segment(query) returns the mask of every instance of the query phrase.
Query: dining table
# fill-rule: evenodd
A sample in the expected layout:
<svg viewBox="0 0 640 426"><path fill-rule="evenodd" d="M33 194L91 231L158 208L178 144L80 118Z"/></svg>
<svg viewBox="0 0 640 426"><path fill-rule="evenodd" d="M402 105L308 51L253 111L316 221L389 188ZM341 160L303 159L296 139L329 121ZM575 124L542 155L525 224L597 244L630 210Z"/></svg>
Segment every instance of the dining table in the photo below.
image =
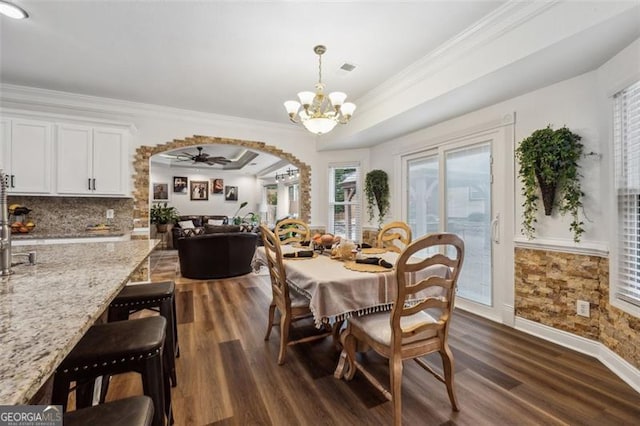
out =
<svg viewBox="0 0 640 426"><path fill-rule="evenodd" d="M376 268L378 272L366 272L348 269L352 264L329 256L327 249L321 255L315 252L313 257L283 258L287 282L293 290L308 298L316 327L320 327L324 324L341 324L350 317L391 310L397 293L397 284L395 266L400 254L395 252L372 249L367 255L367 249L363 249L361 257L379 257L394 266L388 269ZM432 275L447 277L450 272L446 266L436 265L411 274L408 278L409 282L416 282ZM264 247L258 247L253 262L254 270L267 265ZM283 256L287 253L310 249L303 247L296 247L289 245L281 245ZM432 295L441 289L427 289L417 295L417 300Z"/></svg>

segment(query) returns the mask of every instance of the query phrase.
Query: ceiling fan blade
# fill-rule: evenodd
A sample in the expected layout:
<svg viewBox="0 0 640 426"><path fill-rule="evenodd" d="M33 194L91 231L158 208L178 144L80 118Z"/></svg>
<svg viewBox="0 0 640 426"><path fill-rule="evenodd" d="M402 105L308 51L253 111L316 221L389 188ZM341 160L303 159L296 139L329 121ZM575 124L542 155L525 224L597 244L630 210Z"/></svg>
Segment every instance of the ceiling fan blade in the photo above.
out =
<svg viewBox="0 0 640 426"><path fill-rule="evenodd" d="M231 162L231 160L227 159L228 158L217 156L219 157L213 157L209 159L212 160L213 160L221 164L226 164Z"/></svg>

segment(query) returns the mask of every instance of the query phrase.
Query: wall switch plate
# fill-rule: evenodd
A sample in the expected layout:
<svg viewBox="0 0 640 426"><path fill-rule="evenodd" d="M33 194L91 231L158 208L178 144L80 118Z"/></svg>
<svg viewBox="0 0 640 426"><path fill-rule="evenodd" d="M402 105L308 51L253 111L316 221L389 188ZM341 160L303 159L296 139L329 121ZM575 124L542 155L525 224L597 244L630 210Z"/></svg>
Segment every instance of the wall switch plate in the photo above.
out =
<svg viewBox="0 0 640 426"><path fill-rule="evenodd" d="M106 212L106 218L109 219L113 219L114 217L114 210L112 209L107 209Z"/></svg>
<svg viewBox="0 0 640 426"><path fill-rule="evenodd" d="M577 315L585 317L590 317L590 305L588 301L581 300L577 300Z"/></svg>

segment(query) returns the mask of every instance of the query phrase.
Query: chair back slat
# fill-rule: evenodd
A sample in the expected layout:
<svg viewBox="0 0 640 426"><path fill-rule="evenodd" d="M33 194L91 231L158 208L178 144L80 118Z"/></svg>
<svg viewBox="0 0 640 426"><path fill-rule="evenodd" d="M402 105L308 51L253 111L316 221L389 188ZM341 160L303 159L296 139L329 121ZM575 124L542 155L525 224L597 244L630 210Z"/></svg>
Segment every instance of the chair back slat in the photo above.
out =
<svg viewBox="0 0 640 426"><path fill-rule="evenodd" d="M457 266L457 259L453 259L439 253L438 253L417 262L407 263L405 266L405 272L413 272L417 271L422 270L430 266L437 265L444 265L450 268Z"/></svg>
<svg viewBox="0 0 640 426"><path fill-rule="evenodd" d="M378 234L377 239L377 246L380 248L384 248L390 251L393 251L398 253L402 252L403 248L412 242L412 233L410 227L404 222L396 221L384 225ZM395 243L400 241L401 246Z"/></svg>
<svg viewBox="0 0 640 426"><path fill-rule="evenodd" d="M409 316L426 309L436 308L441 309L446 309L448 306L448 300L443 298L437 297L429 297L419 304L414 305L410 306L404 308L403 312L403 316Z"/></svg>
<svg viewBox="0 0 640 426"><path fill-rule="evenodd" d="M436 287L441 289L438 295L442 294L451 287L453 283L451 279L442 277L436 275L432 275L424 279L413 285L408 285L406 288L406 297L415 296L422 292L428 296L433 296L435 292L425 292L425 290Z"/></svg>
<svg viewBox="0 0 640 426"><path fill-rule="evenodd" d="M412 327L408 328L402 330L402 338L405 339L410 338L425 332L433 330L438 331L442 330L445 326L445 321L439 321L434 323L424 323L413 325Z"/></svg>
<svg viewBox="0 0 640 426"><path fill-rule="evenodd" d="M287 244L305 241L309 241L311 237L309 226L305 222L295 219L285 219L277 224L274 232L281 244ZM288 235L290 236L283 238Z"/></svg>

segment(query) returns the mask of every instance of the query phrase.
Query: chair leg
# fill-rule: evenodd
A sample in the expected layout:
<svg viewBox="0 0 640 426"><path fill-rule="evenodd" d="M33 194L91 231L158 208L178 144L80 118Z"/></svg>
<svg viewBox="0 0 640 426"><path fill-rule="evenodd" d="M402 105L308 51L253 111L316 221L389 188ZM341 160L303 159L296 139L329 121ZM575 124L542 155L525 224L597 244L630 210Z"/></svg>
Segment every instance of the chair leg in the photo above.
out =
<svg viewBox="0 0 640 426"><path fill-rule="evenodd" d="M76 409L86 408L92 406L95 381L95 378L91 379L84 379L76 381Z"/></svg>
<svg viewBox="0 0 640 426"><path fill-rule="evenodd" d="M164 301L160 306L160 315L164 316L167 321L167 330L165 344L165 356L167 360L167 367L169 375L171 379L171 383L173 387L177 386L177 377L175 363L175 352L176 338L174 324L175 319L173 305L173 298L172 300Z"/></svg>
<svg viewBox="0 0 640 426"><path fill-rule="evenodd" d="M176 302L175 293L172 299L172 303L173 323L174 335L175 357L179 359L180 353L179 343L178 339L177 320L177 313Z"/></svg>
<svg viewBox="0 0 640 426"><path fill-rule="evenodd" d="M402 424L401 395L402 373L403 369L402 358L399 356L392 356L389 359L391 392L393 407L393 412L394 426L399 426Z"/></svg>
<svg viewBox="0 0 640 426"><path fill-rule="evenodd" d="M452 407L454 411L459 411L454 385L454 361L453 356L447 344L442 351L439 352L441 356L443 364L445 383L447 387L447 390Z"/></svg>
<svg viewBox="0 0 640 426"><path fill-rule="evenodd" d="M165 408L165 401L163 377L164 373L162 368L163 360L162 355L158 354L157 356L147 359L142 370L142 378L144 394L149 396L152 399L154 407L153 426L164 426Z"/></svg>
<svg viewBox="0 0 640 426"><path fill-rule="evenodd" d="M343 346L343 352L346 353L346 357L345 370L343 374L345 380L352 380L355 375L357 369L356 366L356 349L357 341L355 337L350 332L350 326L348 325L346 330L342 334L341 339Z"/></svg>
<svg viewBox="0 0 640 426"><path fill-rule="evenodd" d="M278 359L278 364L280 365L284 364L285 355L288 343L288 337L290 326L291 321L290 316L287 312L281 312L280 327L280 347Z"/></svg>
<svg viewBox="0 0 640 426"><path fill-rule="evenodd" d="M269 339L273 325L274 318L276 305L272 302L269 307L268 320L268 326L266 334L264 339L265 341Z"/></svg>

